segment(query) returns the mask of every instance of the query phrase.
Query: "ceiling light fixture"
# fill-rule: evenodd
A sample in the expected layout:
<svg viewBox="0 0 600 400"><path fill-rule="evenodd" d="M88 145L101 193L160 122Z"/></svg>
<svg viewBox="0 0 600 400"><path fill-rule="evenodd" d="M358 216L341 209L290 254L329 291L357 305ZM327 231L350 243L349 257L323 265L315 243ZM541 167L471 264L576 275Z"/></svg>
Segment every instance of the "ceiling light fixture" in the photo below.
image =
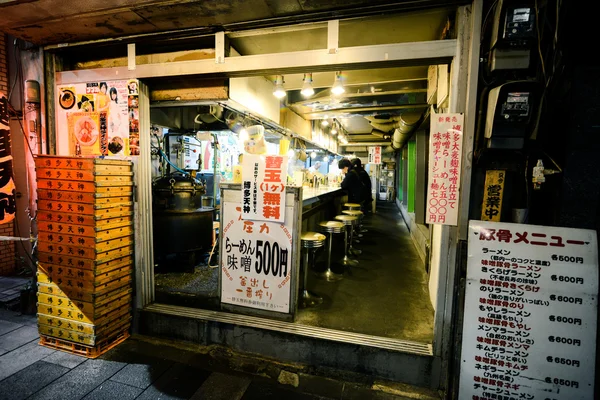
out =
<svg viewBox="0 0 600 400"><path fill-rule="evenodd" d="M305 97L309 97L313 95L314 95L315 92L312 86L312 73L305 73L304 76L303 81L303 85L301 90L301 94Z"/></svg>
<svg viewBox="0 0 600 400"><path fill-rule="evenodd" d="M326 155L323 159L323 161L327 163L328 161L329 163L329 157L327 156Z"/></svg>
<svg viewBox="0 0 600 400"><path fill-rule="evenodd" d="M331 89L332 94L336 95L340 95L344 93L345 91L342 80L342 75L341 71L339 71L335 73L335 78L334 83Z"/></svg>
<svg viewBox="0 0 600 400"><path fill-rule="evenodd" d="M310 154L311 158L314 159L317 157L317 153L314 151L313 150Z"/></svg>
<svg viewBox="0 0 600 400"><path fill-rule="evenodd" d="M327 127L329 125L329 121L327 119L323 119L325 120L322 120L321 124L323 127Z"/></svg>
<svg viewBox="0 0 600 400"><path fill-rule="evenodd" d="M273 92L274 96L280 99L286 96L286 92L284 86L283 87L284 81L283 76L279 74L276 78L275 85Z"/></svg>

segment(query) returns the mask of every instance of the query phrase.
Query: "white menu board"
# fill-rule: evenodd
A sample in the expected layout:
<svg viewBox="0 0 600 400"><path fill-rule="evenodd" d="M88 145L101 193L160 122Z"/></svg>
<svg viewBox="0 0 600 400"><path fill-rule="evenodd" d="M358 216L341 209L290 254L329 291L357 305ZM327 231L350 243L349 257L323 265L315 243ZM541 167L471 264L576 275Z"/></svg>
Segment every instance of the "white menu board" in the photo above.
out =
<svg viewBox="0 0 600 400"><path fill-rule="evenodd" d="M469 229L467 275L462 345L459 399L536 400L559 400L592 399L594 391L598 279L597 232L589 230L481 221L470 221Z"/></svg>
<svg viewBox="0 0 600 400"><path fill-rule="evenodd" d="M463 132L463 114L438 114L432 113L431 120L428 167L429 165L426 211L426 224L457 225L461 167Z"/></svg>
<svg viewBox="0 0 600 400"><path fill-rule="evenodd" d="M221 302L241 306L284 313L290 313L292 254L292 239L294 206L284 208L286 224L263 221L252 221L242 219L242 204L233 202L225 202L223 206L223 230L221 236L222 245L221 266Z"/></svg>
<svg viewBox="0 0 600 400"><path fill-rule="evenodd" d="M272 155L257 155L245 154L243 159L242 170L242 189L241 193L242 209L242 218L246 220L259 220L283 222L285 217L285 187L287 175L287 157Z"/></svg>
<svg viewBox="0 0 600 400"><path fill-rule="evenodd" d="M368 147L368 163L371 164L381 164L382 153L381 152L381 146L372 146Z"/></svg>

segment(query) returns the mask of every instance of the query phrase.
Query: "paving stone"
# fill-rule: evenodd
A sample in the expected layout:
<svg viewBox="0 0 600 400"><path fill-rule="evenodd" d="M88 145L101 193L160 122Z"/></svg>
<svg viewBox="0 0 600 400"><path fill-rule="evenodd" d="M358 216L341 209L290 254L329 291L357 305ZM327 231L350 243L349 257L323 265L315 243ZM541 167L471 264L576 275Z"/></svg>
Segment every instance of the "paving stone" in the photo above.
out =
<svg viewBox="0 0 600 400"><path fill-rule="evenodd" d="M0 398L4 399L19 400L27 398L59 377L68 371L69 369L58 365L49 363L42 361L38 361L14 374L0 382Z"/></svg>
<svg viewBox="0 0 600 400"><path fill-rule="evenodd" d="M59 365L70 369L74 368L88 359L86 357L61 351L56 351L56 352L43 359L43 361Z"/></svg>
<svg viewBox="0 0 600 400"><path fill-rule="evenodd" d="M198 390L189 400L240 400L251 382L251 378L245 377L237 376L215 372L210 375Z"/></svg>
<svg viewBox="0 0 600 400"><path fill-rule="evenodd" d="M177 363L170 368L152 385L145 390L137 399L140 400L154 400L159 399L163 400L172 399L189 399L197 390L209 376L210 372L185 365Z"/></svg>
<svg viewBox="0 0 600 400"><path fill-rule="evenodd" d="M37 341L33 341L15 350L0 356L0 380L4 379L17 372L29 366L55 352L55 350L40 346Z"/></svg>
<svg viewBox="0 0 600 400"><path fill-rule="evenodd" d="M142 391L142 389L130 386L109 380L107 380L82 399L87 400L109 400L113 399L126 400L135 399Z"/></svg>
<svg viewBox="0 0 600 400"><path fill-rule="evenodd" d="M298 387L302 392L314 394L320 396L340 399L342 395L343 382L329 378L301 373L299 373L299 385Z"/></svg>
<svg viewBox="0 0 600 400"><path fill-rule="evenodd" d="M324 399L326 398L293 390L288 389L280 385L264 382L254 381L249 386L241 400L279 400L283 399L288 400L315 400Z"/></svg>
<svg viewBox="0 0 600 400"><path fill-rule="evenodd" d="M0 337L0 348L6 350L10 351L16 349L33 340L39 338L39 335L37 327L29 326L23 326L1 336Z"/></svg>
<svg viewBox="0 0 600 400"><path fill-rule="evenodd" d="M0 309L0 320L7 321L23 325L28 325L37 326L37 317L35 314L31 315L24 314L11 310L4 309Z"/></svg>
<svg viewBox="0 0 600 400"><path fill-rule="evenodd" d="M158 379L173 363L172 362L159 359L149 359L141 363L137 360L135 361L131 360L129 364L109 379L113 381L128 385L142 389L145 389Z"/></svg>
<svg viewBox="0 0 600 400"><path fill-rule="evenodd" d="M61 377L32 396L30 400L40 400L45 399L49 400L64 399L74 400L81 399L125 366L123 363L98 359L88 359L85 362L74 368Z"/></svg>
<svg viewBox="0 0 600 400"><path fill-rule="evenodd" d="M0 320L0 336L17 329L23 325L8 321Z"/></svg>

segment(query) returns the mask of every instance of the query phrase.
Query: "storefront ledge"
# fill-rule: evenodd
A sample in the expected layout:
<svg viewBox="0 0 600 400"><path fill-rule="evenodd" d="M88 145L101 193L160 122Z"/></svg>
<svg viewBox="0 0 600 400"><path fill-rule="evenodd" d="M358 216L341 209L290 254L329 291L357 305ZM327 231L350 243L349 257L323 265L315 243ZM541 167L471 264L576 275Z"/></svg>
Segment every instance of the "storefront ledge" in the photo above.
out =
<svg viewBox="0 0 600 400"><path fill-rule="evenodd" d="M432 355L432 346L425 344L363 335L276 321L270 319L160 304L154 304L137 311L135 333L151 337L182 341L201 346L220 345L240 353L256 355L279 362L300 364L310 369L318 368L339 371L343 374L357 374L374 379L382 379L435 390L436 384L432 379L432 372L438 359Z"/></svg>
<svg viewBox="0 0 600 400"><path fill-rule="evenodd" d="M217 322L286 333L319 339L359 345L423 356L432 356L432 346L428 344L355 333L279 321L263 318L216 311L212 311L161 304L153 304L143 308L146 311L213 322Z"/></svg>

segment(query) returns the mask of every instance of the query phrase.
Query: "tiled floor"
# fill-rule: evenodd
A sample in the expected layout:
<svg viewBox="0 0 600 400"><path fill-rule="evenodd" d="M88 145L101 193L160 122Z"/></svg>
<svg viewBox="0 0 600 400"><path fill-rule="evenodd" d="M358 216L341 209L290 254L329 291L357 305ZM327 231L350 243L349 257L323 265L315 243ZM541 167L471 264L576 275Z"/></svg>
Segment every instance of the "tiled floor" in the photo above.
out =
<svg viewBox="0 0 600 400"><path fill-rule="evenodd" d="M397 400L406 398L381 391L371 390L369 385L339 381L319 376L306 375L299 371L282 371L281 366L263 361L254 363L246 357L241 362L238 356L222 353L193 351L172 343L149 338L134 336L97 359L90 359L40 346L35 316L19 314L13 311L0 309L0 399L98 400L103 399L191 399L224 400L282 399L290 400L345 399L365 399ZM291 376L296 386L278 383L277 378L284 375ZM431 397L410 397L414 399Z"/></svg>
<svg viewBox="0 0 600 400"><path fill-rule="evenodd" d="M31 278L27 277L8 277L0 276L0 306L8 305L12 302L18 303L18 298L19 300L21 290L25 288L31 281Z"/></svg>

